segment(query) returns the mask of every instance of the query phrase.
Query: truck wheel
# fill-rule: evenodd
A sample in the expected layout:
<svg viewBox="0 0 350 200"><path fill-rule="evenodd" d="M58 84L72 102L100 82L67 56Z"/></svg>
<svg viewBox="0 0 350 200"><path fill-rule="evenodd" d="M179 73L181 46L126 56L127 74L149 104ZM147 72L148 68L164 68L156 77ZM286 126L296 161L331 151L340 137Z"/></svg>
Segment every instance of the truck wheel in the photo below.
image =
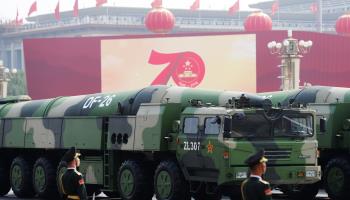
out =
<svg viewBox="0 0 350 200"><path fill-rule="evenodd" d="M155 169L154 181L154 185L156 197L159 200L179 200L190 199L190 194L188 184L185 180L179 168L175 162L173 161L162 161L158 166L156 170Z"/></svg>
<svg viewBox="0 0 350 200"><path fill-rule="evenodd" d="M12 162L10 169L10 184L14 193L17 197L24 198L34 197L35 194L32 183L32 165L29 161L24 159L21 157L16 157Z"/></svg>
<svg viewBox="0 0 350 200"><path fill-rule="evenodd" d="M9 165L6 161L2 160L0 160L0 196L2 196L6 195L9 191L11 187L10 185L9 174Z"/></svg>
<svg viewBox="0 0 350 200"><path fill-rule="evenodd" d="M296 199L294 200L301 199L305 199L310 200L315 199L316 196L318 192L320 186L320 182L318 182L313 184L297 185L289 185L281 186L281 189L283 193L287 195L290 199Z"/></svg>
<svg viewBox="0 0 350 200"><path fill-rule="evenodd" d="M149 200L153 198L152 178L147 171L145 166L138 162L133 160L127 160L123 163L119 169L118 174L117 185L119 193L122 199L127 200Z"/></svg>
<svg viewBox="0 0 350 200"><path fill-rule="evenodd" d="M328 162L327 166L326 166L324 178L325 188L330 198L333 199L341 200L346 199L350 199L350 193L349 195L350 185L350 165L348 161L346 159L342 158L335 158Z"/></svg>
<svg viewBox="0 0 350 200"><path fill-rule="evenodd" d="M65 195L63 191L62 178L63 175L67 169L67 163L65 161L61 161L58 166L57 168L56 175L56 180L58 192L60 197L64 197Z"/></svg>
<svg viewBox="0 0 350 200"><path fill-rule="evenodd" d="M56 179L56 174L55 169L52 164L49 160L43 157L37 159L34 165L33 170L33 186L35 191L38 195L38 196L43 198L56 196L54 195L57 194Z"/></svg>

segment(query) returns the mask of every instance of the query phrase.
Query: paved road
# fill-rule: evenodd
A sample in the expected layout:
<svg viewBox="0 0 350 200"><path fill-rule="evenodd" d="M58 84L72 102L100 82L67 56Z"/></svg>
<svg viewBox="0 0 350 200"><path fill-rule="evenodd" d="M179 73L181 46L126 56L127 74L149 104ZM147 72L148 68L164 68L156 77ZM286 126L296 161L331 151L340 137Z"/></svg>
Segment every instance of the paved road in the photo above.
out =
<svg viewBox="0 0 350 200"><path fill-rule="evenodd" d="M287 200L287 199L281 192L274 190L273 193L273 199L276 200ZM28 199L24 199L16 198L12 191L10 191L10 192L7 196L3 197L0 197L0 200L28 200ZM322 189L318 194L316 200L329 200L328 196ZM101 200L105 200L109 199L104 194L100 194L96 199ZM34 199L29 199L31 200L40 200L36 198L32 198ZM228 198L224 198L221 200L228 200ZM153 198L153 200L156 200L156 198ZM117 198L114 199L117 200Z"/></svg>

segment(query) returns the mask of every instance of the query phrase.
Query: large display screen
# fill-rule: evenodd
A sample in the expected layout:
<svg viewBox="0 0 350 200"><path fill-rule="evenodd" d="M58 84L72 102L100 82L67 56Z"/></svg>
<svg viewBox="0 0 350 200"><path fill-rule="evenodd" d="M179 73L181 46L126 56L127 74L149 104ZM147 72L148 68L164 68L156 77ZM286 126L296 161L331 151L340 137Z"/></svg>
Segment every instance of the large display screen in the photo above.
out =
<svg viewBox="0 0 350 200"><path fill-rule="evenodd" d="M256 38L255 34L238 34L234 35L192 36L185 37L153 38L117 39L109 39L101 41L101 88L102 92L136 89L144 87L148 85L170 85L216 89L229 90L239 90L249 92L256 92Z"/></svg>

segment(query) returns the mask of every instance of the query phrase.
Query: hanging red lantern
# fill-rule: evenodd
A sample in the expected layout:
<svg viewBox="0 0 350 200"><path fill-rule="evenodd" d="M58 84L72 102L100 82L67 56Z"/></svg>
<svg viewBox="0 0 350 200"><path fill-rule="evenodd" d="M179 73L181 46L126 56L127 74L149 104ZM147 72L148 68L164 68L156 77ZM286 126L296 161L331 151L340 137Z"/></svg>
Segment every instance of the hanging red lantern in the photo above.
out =
<svg viewBox="0 0 350 200"><path fill-rule="evenodd" d="M350 36L350 12L349 14L345 14L339 17L336 22L336 31L338 34Z"/></svg>
<svg viewBox="0 0 350 200"><path fill-rule="evenodd" d="M156 7L154 8L148 12L145 18L145 24L148 30L149 30L155 33L167 33L171 31L174 26L175 20L173 13L166 9L161 7Z"/></svg>
<svg viewBox="0 0 350 200"><path fill-rule="evenodd" d="M244 23L244 27L246 31L267 31L272 30L272 21L270 17L266 14L260 11L259 11L251 14L247 17Z"/></svg>

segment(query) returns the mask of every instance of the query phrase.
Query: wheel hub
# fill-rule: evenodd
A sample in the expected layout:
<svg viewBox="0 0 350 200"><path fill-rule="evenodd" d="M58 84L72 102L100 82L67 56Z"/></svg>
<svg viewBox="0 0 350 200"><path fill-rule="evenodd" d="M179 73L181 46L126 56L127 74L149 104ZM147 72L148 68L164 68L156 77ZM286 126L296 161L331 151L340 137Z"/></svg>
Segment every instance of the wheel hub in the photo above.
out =
<svg viewBox="0 0 350 200"><path fill-rule="evenodd" d="M19 188L21 186L22 182L22 174L21 167L17 165L14 165L11 172L11 178L12 186L16 188Z"/></svg>
<svg viewBox="0 0 350 200"><path fill-rule="evenodd" d="M134 188L134 177L132 173L129 169L126 169L122 171L120 181L121 192L126 196L128 196L133 192Z"/></svg>
<svg viewBox="0 0 350 200"><path fill-rule="evenodd" d="M328 174L327 179L329 189L335 193L340 193L344 185L344 182L345 180L343 171L339 168L338 167L334 167L330 169Z"/></svg>
<svg viewBox="0 0 350 200"><path fill-rule="evenodd" d="M35 168L34 173L34 183L36 188L40 191L44 189L46 181L45 178L45 171L43 167L41 166L39 166Z"/></svg>
<svg viewBox="0 0 350 200"><path fill-rule="evenodd" d="M170 174L166 171L162 171L158 174L156 182L157 180L156 186L158 193L159 194L161 198L166 199L171 193L172 184L171 182L171 178Z"/></svg>

